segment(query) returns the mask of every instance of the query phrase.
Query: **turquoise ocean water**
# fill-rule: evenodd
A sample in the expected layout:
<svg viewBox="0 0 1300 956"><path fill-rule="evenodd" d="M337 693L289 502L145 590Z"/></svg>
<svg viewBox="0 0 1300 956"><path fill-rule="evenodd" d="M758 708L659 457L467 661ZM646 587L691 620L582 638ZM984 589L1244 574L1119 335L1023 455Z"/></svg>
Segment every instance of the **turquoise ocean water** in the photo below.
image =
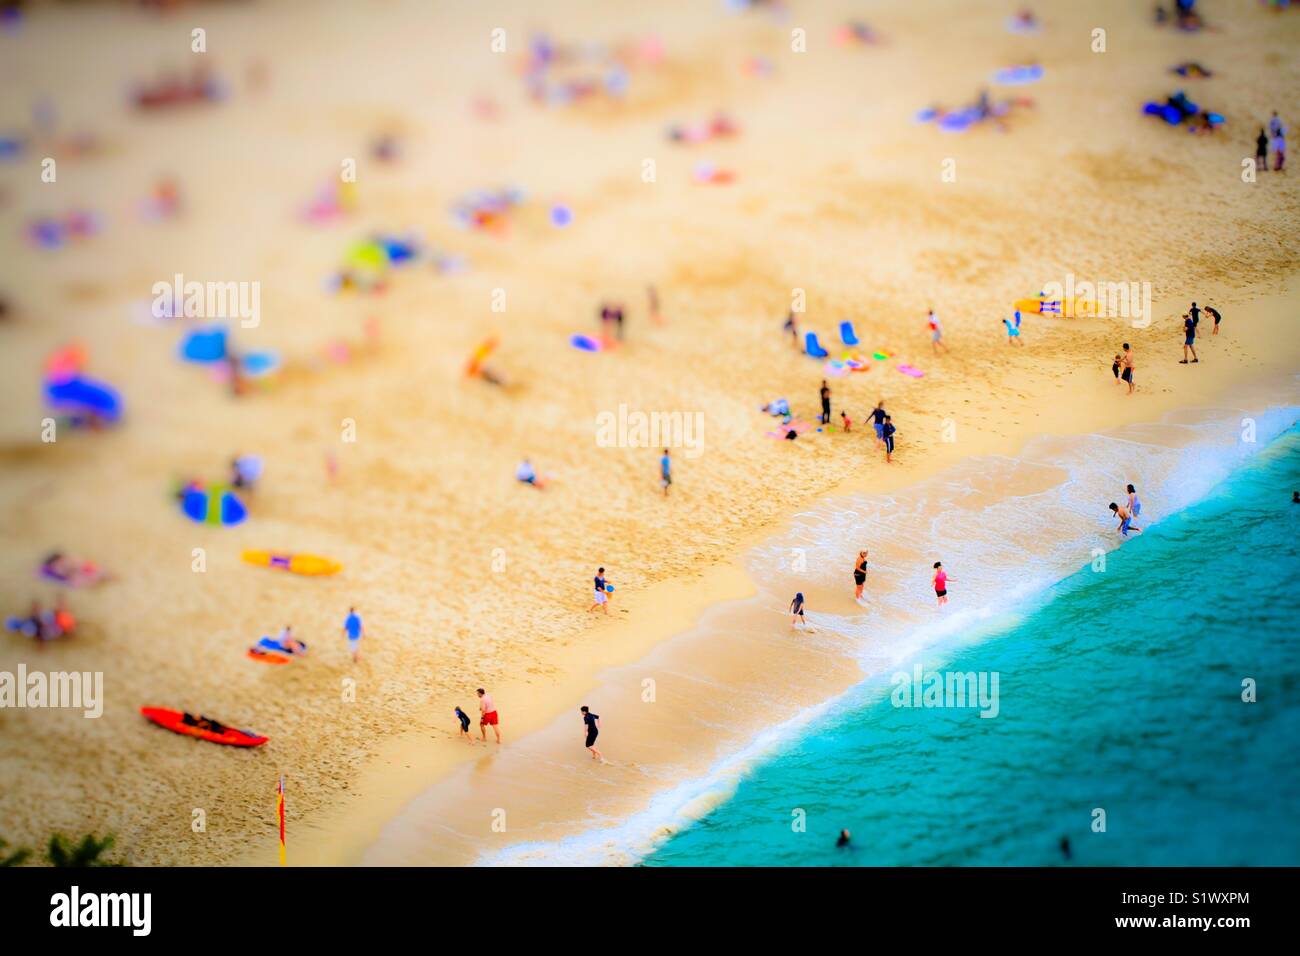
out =
<svg viewBox="0 0 1300 956"><path fill-rule="evenodd" d="M998 716L984 720L974 708L904 708L891 705L892 673L863 684L763 757L741 780L732 796L641 858L645 865L1300 865L1300 630L1296 623L1296 583L1300 565L1300 504L1291 504L1291 492L1300 488L1300 431L1292 427L1195 501L1105 556L1104 572L1085 565L941 657L926 661L926 671L999 673ZM834 847L840 828L852 830L852 850ZM1257 702L1242 701L1245 679L1256 682ZM1093 832L1096 809L1105 812L1105 832ZM807 823L804 833L791 826L801 810Z"/></svg>

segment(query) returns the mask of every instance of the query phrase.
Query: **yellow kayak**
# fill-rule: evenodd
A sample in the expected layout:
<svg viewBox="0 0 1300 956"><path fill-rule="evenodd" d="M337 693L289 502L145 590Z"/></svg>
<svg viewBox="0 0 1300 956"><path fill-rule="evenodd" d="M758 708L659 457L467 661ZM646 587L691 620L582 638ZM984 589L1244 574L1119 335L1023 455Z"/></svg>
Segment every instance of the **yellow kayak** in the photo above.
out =
<svg viewBox="0 0 1300 956"><path fill-rule="evenodd" d="M342 566L339 562L324 557L308 554L293 554L260 550L247 550L242 553L242 558L245 562L260 566L285 570L297 574L309 576L331 575L341 570Z"/></svg>

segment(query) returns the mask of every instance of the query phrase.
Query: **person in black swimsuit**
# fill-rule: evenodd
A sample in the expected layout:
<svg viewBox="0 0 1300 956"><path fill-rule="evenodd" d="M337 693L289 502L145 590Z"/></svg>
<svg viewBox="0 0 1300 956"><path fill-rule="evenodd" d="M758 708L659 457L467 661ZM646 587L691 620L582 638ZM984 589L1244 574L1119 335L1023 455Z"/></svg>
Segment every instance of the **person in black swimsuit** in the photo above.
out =
<svg viewBox="0 0 1300 956"><path fill-rule="evenodd" d="M853 574L855 585L855 601L861 603L863 599L863 589L865 584L867 568L867 557L868 553L865 549L860 551L854 566Z"/></svg>
<svg viewBox="0 0 1300 956"><path fill-rule="evenodd" d="M822 410L821 419L821 424L829 424L831 419L831 404L830 397L831 393L826 380L823 380L820 391L820 397Z"/></svg>
<svg viewBox="0 0 1300 956"><path fill-rule="evenodd" d="M585 747L591 751L593 759L603 759L602 753L594 745L599 733L599 715L592 714L587 706L583 705L580 709L586 730Z"/></svg>
<svg viewBox="0 0 1300 956"><path fill-rule="evenodd" d="M1219 328L1221 320L1221 315L1218 310L1210 306L1208 306L1203 310L1213 318L1213 327L1212 334L1216 336L1219 332Z"/></svg>
<svg viewBox="0 0 1300 956"><path fill-rule="evenodd" d="M458 706L453 710L460 724L460 735L465 737L468 742L472 744L472 738L469 733L471 721L469 716Z"/></svg>
<svg viewBox="0 0 1300 956"><path fill-rule="evenodd" d="M895 445L894 435L897 429L893 426L891 416L886 415L884 421L882 429L883 433L882 438L886 451L886 463L892 462L892 455Z"/></svg>

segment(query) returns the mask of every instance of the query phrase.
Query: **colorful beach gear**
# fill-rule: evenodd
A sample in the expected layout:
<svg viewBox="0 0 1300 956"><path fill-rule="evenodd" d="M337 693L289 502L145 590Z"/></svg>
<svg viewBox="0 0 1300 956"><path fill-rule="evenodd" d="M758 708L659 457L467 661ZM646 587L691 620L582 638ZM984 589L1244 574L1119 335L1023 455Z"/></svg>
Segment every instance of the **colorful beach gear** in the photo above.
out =
<svg viewBox="0 0 1300 956"><path fill-rule="evenodd" d="M335 574L342 569L342 564L330 558L309 554L299 554L261 550L245 550L241 556L243 561L257 566L285 570L295 574L306 576L325 576Z"/></svg>
<svg viewBox="0 0 1300 956"><path fill-rule="evenodd" d="M214 525L237 525L247 518L247 511L242 501L226 485L215 485L208 487L197 485L190 485L181 496L182 509L186 516L195 522Z"/></svg>
<svg viewBox="0 0 1300 956"><path fill-rule="evenodd" d="M256 747L265 744L270 738L250 731L231 728L207 718L168 708L142 707L139 712L148 720L175 733L189 736L219 744L241 747Z"/></svg>

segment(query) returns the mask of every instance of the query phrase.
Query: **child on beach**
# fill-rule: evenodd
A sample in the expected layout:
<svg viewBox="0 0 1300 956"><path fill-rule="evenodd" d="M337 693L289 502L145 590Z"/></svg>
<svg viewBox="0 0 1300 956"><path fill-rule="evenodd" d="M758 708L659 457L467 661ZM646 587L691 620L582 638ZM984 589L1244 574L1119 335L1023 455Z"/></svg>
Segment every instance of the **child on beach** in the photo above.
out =
<svg viewBox="0 0 1300 956"><path fill-rule="evenodd" d="M1020 340L1020 331L1021 315L1018 310L1014 315L1014 325L1011 320L1004 318L1002 321L1007 330L1009 345L1020 345L1024 344Z"/></svg>
<svg viewBox="0 0 1300 956"><path fill-rule="evenodd" d="M948 603L947 592L947 584L950 580L942 566L941 562L935 562L933 566L934 570L933 581L933 586L936 594L938 606L942 607Z"/></svg>
<svg viewBox="0 0 1300 956"><path fill-rule="evenodd" d="M1123 369L1121 379L1128 384L1128 395L1132 395L1134 390L1134 354L1131 349L1130 344L1126 342L1122 345L1123 353L1122 361Z"/></svg>
<svg viewBox="0 0 1300 956"><path fill-rule="evenodd" d="M841 410L842 427L844 432L847 433L851 432L851 428L852 422L845 411Z"/></svg>
<svg viewBox="0 0 1300 956"><path fill-rule="evenodd" d="M894 436L897 429L893 426L891 416L885 414L883 422L881 435L886 451L886 463L892 463L892 453L894 449Z"/></svg>
<svg viewBox="0 0 1300 956"><path fill-rule="evenodd" d="M471 721L469 716L458 706L453 709L460 726L459 735L472 745L472 737L469 732Z"/></svg>
<svg viewBox="0 0 1300 956"><path fill-rule="evenodd" d="M344 634L354 663L359 661L359 645L364 634L364 630L360 616L356 612L354 607L350 607L348 615L343 625Z"/></svg>
<svg viewBox="0 0 1300 956"><path fill-rule="evenodd" d="M476 693L479 698L480 710L480 727L482 738L486 742L486 726L492 726L497 744L501 744L501 737L499 727L499 717L493 701L483 688L478 688Z"/></svg>
<svg viewBox="0 0 1300 956"><path fill-rule="evenodd" d="M1141 534L1141 529L1131 524L1133 515L1124 507L1113 502L1109 504L1109 508L1118 518L1120 523L1117 529L1122 536L1127 536L1131 531L1137 534Z"/></svg>
<svg viewBox="0 0 1300 956"><path fill-rule="evenodd" d="M1122 358L1120 354L1116 353L1113 357L1112 370L1115 384L1120 385L1120 373Z"/></svg>
<svg viewBox="0 0 1300 956"><path fill-rule="evenodd" d="M948 347L942 342L942 326L933 309L928 310L928 327L931 332L932 342L932 349L936 355L941 349L946 352Z"/></svg>
<svg viewBox="0 0 1300 956"><path fill-rule="evenodd" d="M797 592L791 602L789 610L792 615L792 627L801 626L807 631L807 625L804 613L804 596L802 592Z"/></svg>
<svg viewBox="0 0 1300 956"><path fill-rule="evenodd" d="M860 551L854 565L853 574L855 585L855 601L860 604L863 602L863 593L866 577L868 561L867 562L868 551L865 549Z"/></svg>
<svg viewBox="0 0 1300 956"><path fill-rule="evenodd" d="M608 587L604 575L605 571L605 567L599 567L594 580L594 602L591 608L589 608L589 613L599 607L608 615L608 591L613 589Z"/></svg>
<svg viewBox="0 0 1300 956"><path fill-rule="evenodd" d="M592 714L587 706L583 705L579 710L582 714L585 731L585 746L592 754L593 759L603 759L603 755L595 746L595 742L599 734L599 715Z"/></svg>
<svg viewBox="0 0 1300 956"><path fill-rule="evenodd" d="M661 477L661 483L663 488L664 496L667 497L672 483L671 470L671 461L669 449L665 448L660 461Z"/></svg>
<svg viewBox="0 0 1300 956"><path fill-rule="evenodd" d="M831 392L825 379L821 382L820 397L822 411L821 416L821 424L825 425L830 423L831 417Z"/></svg>
<svg viewBox="0 0 1300 956"><path fill-rule="evenodd" d="M1134 518L1140 516L1142 507L1137 495L1135 487L1132 483L1127 484L1128 505L1128 509Z"/></svg>

